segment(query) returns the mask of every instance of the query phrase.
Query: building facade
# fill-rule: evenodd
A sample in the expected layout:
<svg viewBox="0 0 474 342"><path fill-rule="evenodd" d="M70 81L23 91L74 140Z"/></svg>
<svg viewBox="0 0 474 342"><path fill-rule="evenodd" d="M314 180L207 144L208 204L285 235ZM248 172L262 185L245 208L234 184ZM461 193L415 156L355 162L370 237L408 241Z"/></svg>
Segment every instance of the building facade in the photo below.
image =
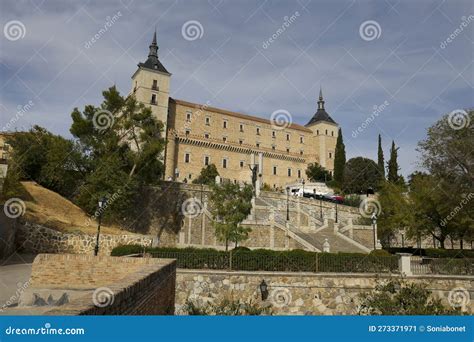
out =
<svg viewBox="0 0 474 342"><path fill-rule="evenodd" d="M258 174L260 183L275 188L283 188L288 184L298 182L306 178L306 169L309 163L317 163L332 172L334 167L334 155L339 126L326 111L322 91L320 91L317 111L305 126L293 123L280 125L272 120L212 107L207 104L198 104L170 97L170 85L171 75L158 59L158 47L155 33L149 51L148 59L143 63L139 63L137 71L132 76L132 94L141 102L150 106L153 113L164 124L167 140L166 150L164 155L165 171L164 178L170 180L192 182L208 164L215 164L221 178L236 182L250 182L252 173L250 168L258 163Z"/></svg>

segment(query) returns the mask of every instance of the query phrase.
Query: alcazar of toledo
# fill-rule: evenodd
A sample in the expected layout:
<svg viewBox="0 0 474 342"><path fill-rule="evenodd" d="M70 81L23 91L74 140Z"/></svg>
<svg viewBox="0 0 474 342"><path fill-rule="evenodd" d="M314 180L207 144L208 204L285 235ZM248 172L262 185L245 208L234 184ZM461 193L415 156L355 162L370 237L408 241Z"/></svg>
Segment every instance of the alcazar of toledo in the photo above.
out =
<svg viewBox="0 0 474 342"><path fill-rule="evenodd" d="M278 125L272 120L212 107L205 104L198 104L170 97L170 85L171 75L158 59L158 47L155 32L149 51L148 59L143 63L139 63L137 71L132 76L132 92L138 101L150 106L154 115L164 123L167 140L167 144L164 157L165 167L165 179L190 182L199 175L203 167L210 164L216 165L220 177L235 182L250 182L252 173L249 166L258 165L259 184L265 184L275 188L283 188L288 184L298 182L306 178L306 169L309 163L318 163L332 173L334 165L334 155L338 131L338 125L325 110L325 102L320 91L317 109L305 126L296 124Z"/></svg>

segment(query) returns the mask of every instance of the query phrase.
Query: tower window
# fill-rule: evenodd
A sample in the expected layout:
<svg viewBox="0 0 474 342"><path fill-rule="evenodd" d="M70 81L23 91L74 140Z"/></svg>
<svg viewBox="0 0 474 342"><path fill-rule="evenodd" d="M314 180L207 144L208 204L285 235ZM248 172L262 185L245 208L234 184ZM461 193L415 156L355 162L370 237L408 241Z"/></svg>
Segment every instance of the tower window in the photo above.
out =
<svg viewBox="0 0 474 342"><path fill-rule="evenodd" d="M258 141L256 144L257 149L258 148L260 147L260 143Z"/></svg>
<svg viewBox="0 0 474 342"><path fill-rule="evenodd" d="M276 132L274 131L272 131L272 138L275 138L276 136Z"/></svg>
<svg viewBox="0 0 474 342"><path fill-rule="evenodd" d="M319 130L318 131L317 129L316 134L319 135Z"/></svg>
<svg viewBox="0 0 474 342"><path fill-rule="evenodd" d="M186 114L186 119L187 121L191 121L192 114L189 110Z"/></svg>
<svg viewBox="0 0 474 342"><path fill-rule="evenodd" d="M260 135L260 127L257 127L256 130L256 134L259 135Z"/></svg>
<svg viewBox="0 0 474 342"><path fill-rule="evenodd" d="M301 178L301 171L302 170L298 169L297 174L298 174L298 178Z"/></svg>
<svg viewBox="0 0 474 342"><path fill-rule="evenodd" d="M274 145L272 145L272 150L275 150L276 146Z"/></svg>
<svg viewBox="0 0 474 342"><path fill-rule="evenodd" d="M239 166L240 164L240 168L243 168L244 166L244 161L240 161Z"/></svg>
<svg viewBox="0 0 474 342"><path fill-rule="evenodd" d="M188 136L189 136L190 132L190 131L188 128L185 132L185 135Z"/></svg>
<svg viewBox="0 0 474 342"><path fill-rule="evenodd" d="M288 177L291 177L292 173L292 169L290 168L289 167L287 171Z"/></svg>
<svg viewBox="0 0 474 342"><path fill-rule="evenodd" d="M226 120L224 120L223 123L223 128L225 128L226 129L228 125L228 121Z"/></svg>
<svg viewBox="0 0 474 342"><path fill-rule="evenodd" d="M225 170L226 169L228 164L228 160L225 158L223 158L222 161L222 166Z"/></svg>
<svg viewBox="0 0 474 342"><path fill-rule="evenodd" d="M289 153L290 151L290 149L288 148L286 148L286 152Z"/></svg>
<svg viewBox="0 0 474 342"><path fill-rule="evenodd" d="M157 80L153 80L152 87L153 90L158 90Z"/></svg>
<svg viewBox="0 0 474 342"><path fill-rule="evenodd" d="M334 136L334 131L331 131L331 136Z"/></svg>
<svg viewBox="0 0 474 342"><path fill-rule="evenodd" d="M240 124L239 128L240 130L240 132L244 132L244 124Z"/></svg>
<svg viewBox="0 0 474 342"><path fill-rule="evenodd" d="M156 94L152 94L151 100L151 104L155 105L157 104L156 99Z"/></svg>
<svg viewBox="0 0 474 342"><path fill-rule="evenodd" d="M206 117L205 120L205 124L209 126L210 124L210 117Z"/></svg>
<svg viewBox="0 0 474 342"><path fill-rule="evenodd" d="M332 157L332 152L329 152L329 159L333 158Z"/></svg>
<svg viewBox="0 0 474 342"><path fill-rule="evenodd" d="M209 139L210 136L209 133L205 133L204 136L206 139Z"/></svg>
<svg viewBox="0 0 474 342"><path fill-rule="evenodd" d="M286 140L289 141L290 139L290 134L286 134Z"/></svg>
<svg viewBox="0 0 474 342"><path fill-rule="evenodd" d="M273 175L277 175L277 166L273 166Z"/></svg>
<svg viewBox="0 0 474 342"><path fill-rule="evenodd" d="M209 160L210 160L209 156L205 156L204 159L204 165L207 166L209 165Z"/></svg>
<svg viewBox="0 0 474 342"><path fill-rule="evenodd" d="M304 136L300 136L300 143L304 143Z"/></svg>
<svg viewBox="0 0 474 342"><path fill-rule="evenodd" d="M223 137L223 141L224 143L227 142L227 137Z"/></svg>
<svg viewBox="0 0 474 342"><path fill-rule="evenodd" d="M328 130L326 128L325 133L327 136L328 134Z"/></svg>
<svg viewBox="0 0 474 342"><path fill-rule="evenodd" d="M241 139L239 139L239 144L242 145L243 144L243 140Z"/></svg>
<svg viewBox="0 0 474 342"><path fill-rule="evenodd" d="M184 159L185 163L189 163L190 161L190 154L189 153L185 153L185 158Z"/></svg>

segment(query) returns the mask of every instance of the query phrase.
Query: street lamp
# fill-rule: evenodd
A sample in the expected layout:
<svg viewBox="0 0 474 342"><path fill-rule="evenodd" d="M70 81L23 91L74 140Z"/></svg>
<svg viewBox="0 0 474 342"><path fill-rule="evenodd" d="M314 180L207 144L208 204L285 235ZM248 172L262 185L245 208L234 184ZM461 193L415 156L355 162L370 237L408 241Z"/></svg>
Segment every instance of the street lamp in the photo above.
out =
<svg viewBox="0 0 474 342"><path fill-rule="evenodd" d="M377 216L374 211L371 217L372 221L373 229L373 242L374 248L372 249L376 250L376 230Z"/></svg>
<svg viewBox="0 0 474 342"><path fill-rule="evenodd" d="M103 197L99 199L98 204L99 209L98 210L98 227L96 240L96 244L94 250L94 255L97 256L99 251L99 240L100 234L101 220L103 209L107 201L106 197Z"/></svg>
<svg viewBox="0 0 474 342"><path fill-rule="evenodd" d="M303 192L302 196L304 197L304 191L305 181L303 178L302 182L303 188L302 187Z"/></svg>
<svg viewBox="0 0 474 342"><path fill-rule="evenodd" d="M289 221L289 197L290 187L287 186L286 188L287 196L287 200L286 215L286 220Z"/></svg>
<svg viewBox="0 0 474 342"><path fill-rule="evenodd" d="M401 236L402 249L403 247L404 249L404 241L405 235L405 231L404 229L400 229L399 232Z"/></svg>
<svg viewBox="0 0 474 342"><path fill-rule="evenodd" d="M323 218L322 207L322 196L320 193L319 197L320 201L320 216L321 220Z"/></svg>
<svg viewBox="0 0 474 342"><path fill-rule="evenodd" d="M262 281L259 286L261 294L262 301L266 300L268 297L268 287L265 281L266 280L262 280Z"/></svg>
<svg viewBox="0 0 474 342"><path fill-rule="evenodd" d="M338 223L338 202L336 198L335 203L335 223Z"/></svg>

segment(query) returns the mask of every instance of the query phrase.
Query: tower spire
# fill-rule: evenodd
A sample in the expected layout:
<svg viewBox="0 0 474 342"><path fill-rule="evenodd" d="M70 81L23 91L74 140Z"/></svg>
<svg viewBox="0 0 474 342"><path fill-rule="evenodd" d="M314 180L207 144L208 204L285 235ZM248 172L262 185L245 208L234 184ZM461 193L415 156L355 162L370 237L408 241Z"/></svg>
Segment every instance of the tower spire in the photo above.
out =
<svg viewBox="0 0 474 342"><path fill-rule="evenodd" d="M150 46L149 47L149 53L148 57L154 57L158 58L158 48L156 36L156 27L155 29L152 42Z"/></svg>
<svg viewBox="0 0 474 342"><path fill-rule="evenodd" d="M322 87L320 86L319 98L318 105L318 110L324 110L324 105L325 101L323 100Z"/></svg>

